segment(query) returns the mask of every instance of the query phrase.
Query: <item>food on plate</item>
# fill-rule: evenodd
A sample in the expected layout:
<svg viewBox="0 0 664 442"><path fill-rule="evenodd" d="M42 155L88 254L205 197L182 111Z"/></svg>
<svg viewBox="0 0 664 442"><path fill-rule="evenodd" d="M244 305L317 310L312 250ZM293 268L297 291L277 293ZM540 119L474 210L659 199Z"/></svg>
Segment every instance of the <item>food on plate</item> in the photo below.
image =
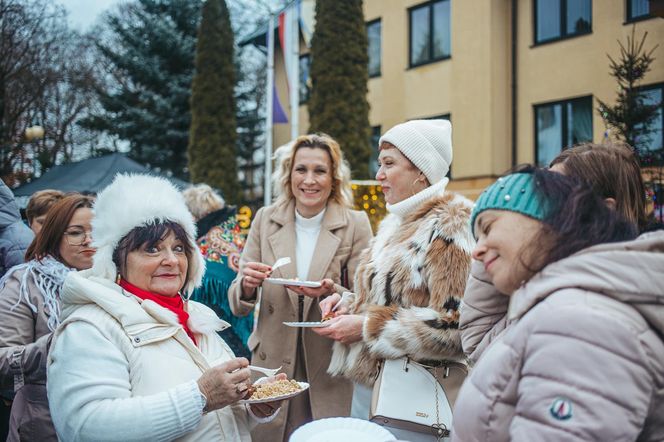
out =
<svg viewBox="0 0 664 442"><path fill-rule="evenodd" d="M277 397L300 391L302 388L296 380L280 380L270 383L255 384L251 387L254 388L253 394L249 398L249 400L257 400L268 399L272 397Z"/></svg>

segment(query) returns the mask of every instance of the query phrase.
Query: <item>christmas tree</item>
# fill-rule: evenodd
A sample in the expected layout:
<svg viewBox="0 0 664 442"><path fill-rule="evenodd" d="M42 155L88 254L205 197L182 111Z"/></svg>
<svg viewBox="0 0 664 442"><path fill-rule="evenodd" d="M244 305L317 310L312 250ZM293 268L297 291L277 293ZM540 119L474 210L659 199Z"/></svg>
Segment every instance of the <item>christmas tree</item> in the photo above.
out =
<svg viewBox="0 0 664 442"><path fill-rule="evenodd" d="M653 53L658 45L649 50L644 49L647 33L646 31L638 43L635 37L635 28L633 27L631 37L627 37L627 44L618 41L620 48L620 57L616 60L609 55L611 76L615 78L618 84L618 95L615 105L610 105L600 100L598 109L607 127L619 138L634 148L643 164L653 161L653 152L649 151L650 137L654 135L653 126L663 103L659 102L652 103L639 87L654 60Z"/></svg>
<svg viewBox="0 0 664 442"><path fill-rule="evenodd" d="M645 93L640 87L654 59L653 54L659 45L656 45L649 50L645 49L647 31L638 42L635 36L635 27L633 27L631 37L627 37L627 44L625 45L619 41L620 56L617 60L609 56L611 76L615 78L618 84L618 93L616 104L612 106L600 100L598 109L608 129L612 131L616 137L632 146L642 166L647 195L653 206L653 216L662 222L664 213L662 209L664 169L664 146L658 144L655 138L657 134L653 127L662 110L662 101L655 101Z"/></svg>
<svg viewBox="0 0 664 442"><path fill-rule="evenodd" d="M85 127L95 131L108 133L130 142L130 157L144 164L183 179L188 179L186 156L191 116L189 106L194 65L196 34L200 17L200 3L188 0L139 0L121 4L116 12L106 17L105 28L98 38L97 45L103 57L99 60L110 79L111 85L97 90L102 109L92 115L81 124Z"/></svg>

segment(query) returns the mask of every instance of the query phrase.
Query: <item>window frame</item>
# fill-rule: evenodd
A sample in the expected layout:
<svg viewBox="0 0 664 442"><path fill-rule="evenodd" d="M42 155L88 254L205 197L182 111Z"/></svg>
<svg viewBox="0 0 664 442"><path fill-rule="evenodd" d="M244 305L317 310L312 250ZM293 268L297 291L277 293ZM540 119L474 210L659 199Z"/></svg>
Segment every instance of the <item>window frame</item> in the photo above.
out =
<svg viewBox="0 0 664 442"><path fill-rule="evenodd" d="M649 10L648 14L634 17L631 16L631 12L632 0L625 0L625 25L651 19L656 17L650 13L650 1L646 0L648 4Z"/></svg>
<svg viewBox="0 0 664 442"><path fill-rule="evenodd" d="M586 35L593 34L593 0L588 0L590 3L590 29L586 31L571 33L567 34L565 33L567 26L567 0L560 0L560 36L548 38L538 41L538 33L537 6L538 0L532 0L532 7L533 13L532 17L533 23L533 47L561 41Z"/></svg>
<svg viewBox="0 0 664 442"><path fill-rule="evenodd" d="M564 143L568 138L569 132L567 113L567 104L580 101L589 98L591 101L591 123L594 116L594 94L586 94L588 95L577 96L565 99L532 104L533 114L533 128L534 164L538 166L540 165L539 156L538 133L538 125L537 116L539 108L558 105L563 105L561 115L561 125L562 139ZM570 147L572 147L563 145L561 148L561 152ZM591 129L591 134L594 135L594 123ZM547 165L542 165L542 167L548 167L548 163ZM587 142L593 142L592 138Z"/></svg>
<svg viewBox="0 0 664 442"><path fill-rule="evenodd" d="M382 132L382 124L371 126L370 135L371 153L369 161L369 167L370 177L375 177L378 169L377 164L377 160L379 152L379 146L375 146L373 143L375 133L376 131L378 135L378 139L380 139Z"/></svg>
<svg viewBox="0 0 664 442"><path fill-rule="evenodd" d="M641 86L637 89L640 93L658 89L661 91L662 101L662 110L660 113L661 125L662 129L661 140L661 145L659 149L664 149L664 82L658 82L660 83L655 83L643 86Z"/></svg>
<svg viewBox="0 0 664 442"><path fill-rule="evenodd" d="M451 57L451 34L451 12L449 23L448 35L450 39L450 54L439 57L433 57L433 42L434 38L433 33L433 22L434 18L433 9L434 4L439 3L450 2L450 12L451 10L451 0L428 0L428 1L412 6L407 9L408 15L408 69L416 68L422 66L450 59ZM429 35L429 56L426 61L413 64L411 61L412 49L412 15L414 11L425 7L429 9L429 21L428 25L430 30Z"/></svg>
<svg viewBox="0 0 664 442"><path fill-rule="evenodd" d="M307 79L305 80L306 96L303 97L301 93L298 92L299 100L299 105L306 105L308 102L311 94L311 90L307 83L309 81L311 73L310 74L311 64L311 56L310 52L305 54L300 54L298 58L298 63L301 63L302 59L309 59L309 66ZM301 66L300 64L298 71L301 76ZM298 89L300 86L300 78L298 78Z"/></svg>
<svg viewBox="0 0 664 442"><path fill-rule="evenodd" d="M380 45L379 58L380 56L379 64L379 68L378 73L373 74L370 72L368 72L369 76L369 79L373 78L382 77L382 18L378 18L365 23L365 27L367 32L368 37L368 33L369 27L376 24L380 24L380 35L379 33L380 41ZM369 49L368 39L367 41L367 49ZM368 63L367 70L368 70L369 65Z"/></svg>

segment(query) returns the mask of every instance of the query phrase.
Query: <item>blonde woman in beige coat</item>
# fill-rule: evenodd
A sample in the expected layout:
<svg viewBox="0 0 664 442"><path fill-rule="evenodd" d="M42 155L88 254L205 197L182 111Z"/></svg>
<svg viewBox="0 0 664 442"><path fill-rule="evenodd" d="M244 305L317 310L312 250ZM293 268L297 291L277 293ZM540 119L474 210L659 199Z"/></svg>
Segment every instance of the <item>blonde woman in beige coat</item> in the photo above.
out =
<svg viewBox="0 0 664 442"><path fill-rule="evenodd" d="M366 213L350 209L352 199L348 180L349 174L338 143L326 135L306 135L298 138L280 166L280 196L276 203L257 212L241 259L239 275L229 289L229 298L233 314L248 315L260 303L257 326L248 343L252 354L252 364L270 368L281 367L288 377L311 383L308 393L300 395L284 405L285 410L273 422L253 431L252 435L255 441L286 440L297 427L313 419L349 415L352 386L346 379L331 377L326 371L330 361L333 341L319 336L308 329L285 327L283 321L321 321L318 298L350 289L361 252L366 248L372 235ZM263 281L267 276L323 281L320 289L305 289L276 285ZM270 266L281 257L291 257L292 263L272 271Z"/></svg>

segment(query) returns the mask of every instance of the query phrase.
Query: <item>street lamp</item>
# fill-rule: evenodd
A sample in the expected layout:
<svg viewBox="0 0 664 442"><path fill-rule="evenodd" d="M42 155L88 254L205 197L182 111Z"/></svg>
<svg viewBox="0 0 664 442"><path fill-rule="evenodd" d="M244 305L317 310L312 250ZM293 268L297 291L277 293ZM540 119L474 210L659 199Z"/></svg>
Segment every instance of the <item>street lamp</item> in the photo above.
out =
<svg viewBox="0 0 664 442"><path fill-rule="evenodd" d="M38 139L42 139L44 136L44 130L43 126L35 125L30 127L26 128L25 133L25 137L27 141L30 141Z"/></svg>

